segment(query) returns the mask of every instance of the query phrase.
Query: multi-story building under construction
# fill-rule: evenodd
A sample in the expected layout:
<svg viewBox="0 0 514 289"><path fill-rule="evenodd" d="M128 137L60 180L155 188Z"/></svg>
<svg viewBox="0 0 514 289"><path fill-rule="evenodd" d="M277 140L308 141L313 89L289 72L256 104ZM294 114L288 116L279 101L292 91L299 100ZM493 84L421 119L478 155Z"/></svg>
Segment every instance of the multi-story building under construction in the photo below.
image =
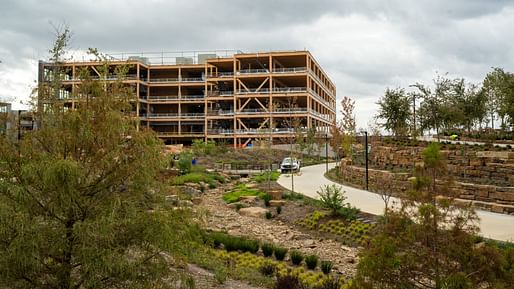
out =
<svg viewBox="0 0 514 289"><path fill-rule="evenodd" d="M208 52L150 53L109 55L112 59L109 64L113 67L126 63L130 67L124 83L133 87L138 98L134 106L135 114L140 120L140 125L152 129L168 144L187 143L199 138L225 142L240 146L247 145L256 139L271 139L276 142L294 137L297 133L314 127L322 133L329 133L329 128L335 122L336 88L309 51L297 51L250 53L226 51ZM87 68L93 78L100 76L96 67L103 63L85 60L64 63L66 73L59 96L64 105L72 109L77 105L78 100L73 97L81 81L78 75L79 68ZM39 75L39 82L49 81L49 76L55 64L40 60Z"/></svg>

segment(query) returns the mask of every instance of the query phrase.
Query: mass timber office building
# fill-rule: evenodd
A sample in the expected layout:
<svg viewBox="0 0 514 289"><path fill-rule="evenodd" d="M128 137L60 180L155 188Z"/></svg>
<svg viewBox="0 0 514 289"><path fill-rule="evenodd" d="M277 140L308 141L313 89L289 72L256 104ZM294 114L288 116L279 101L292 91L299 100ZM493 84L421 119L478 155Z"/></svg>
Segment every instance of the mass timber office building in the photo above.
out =
<svg viewBox="0 0 514 289"><path fill-rule="evenodd" d="M278 52L244 53L237 51L214 51L209 52L151 53L134 55L130 54L111 55L110 66L129 65L129 71L124 82L134 88L137 98L134 104L134 114L140 119L140 126L152 129L168 144L182 143L187 144L196 139L221 141L238 146L245 146L258 139L268 139L279 142L295 136L299 130L305 130L314 127L322 133L328 133L336 118L336 88L309 51L288 51ZM60 97L66 107L74 109L80 101L73 97L81 81L78 77L79 68L87 68L92 77L101 77L95 67L103 63L85 60L64 63L66 73ZM48 76L56 64L40 61L39 68L39 82L49 81Z"/></svg>

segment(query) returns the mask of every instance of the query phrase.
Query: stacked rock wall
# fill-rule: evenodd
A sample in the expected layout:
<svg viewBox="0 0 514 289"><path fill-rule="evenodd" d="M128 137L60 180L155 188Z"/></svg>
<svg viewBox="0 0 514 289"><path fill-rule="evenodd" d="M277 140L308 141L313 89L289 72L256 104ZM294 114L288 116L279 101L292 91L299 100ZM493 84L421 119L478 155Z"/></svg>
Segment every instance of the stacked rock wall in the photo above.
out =
<svg viewBox="0 0 514 289"><path fill-rule="evenodd" d="M447 162L448 175L455 180L451 188L458 198L470 201L482 208L501 213L514 214L514 151L474 151L463 147L457 149L441 151ZM412 172L416 166L422 164L422 147L404 147L374 146L369 158L370 168L368 172L369 178L369 189L376 192L387 189L398 196L411 188L409 178L413 176ZM342 180L360 187L365 187L365 168L361 166L354 166L348 161L343 161L339 172Z"/></svg>

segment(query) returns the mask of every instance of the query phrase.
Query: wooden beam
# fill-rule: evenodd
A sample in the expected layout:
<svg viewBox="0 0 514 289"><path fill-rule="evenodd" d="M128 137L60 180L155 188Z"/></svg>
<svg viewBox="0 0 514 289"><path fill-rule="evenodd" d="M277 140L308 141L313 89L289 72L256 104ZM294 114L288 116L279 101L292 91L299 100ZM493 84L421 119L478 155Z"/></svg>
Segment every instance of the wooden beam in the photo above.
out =
<svg viewBox="0 0 514 289"><path fill-rule="evenodd" d="M269 112L268 108L267 108L256 98L253 99L267 112Z"/></svg>
<svg viewBox="0 0 514 289"><path fill-rule="evenodd" d="M246 108L246 105L250 102L252 98L248 98L245 103L241 106L239 107L237 111L240 112L245 106Z"/></svg>
<svg viewBox="0 0 514 289"><path fill-rule="evenodd" d="M267 123L269 119L267 119L269 118L265 119L265 121L261 123L261 124L258 129L260 129Z"/></svg>
<svg viewBox="0 0 514 289"><path fill-rule="evenodd" d="M267 77L260 85L256 90L257 91L259 91L269 79L269 77Z"/></svg>
<svg viewBox="0 0 514 289"><path fill-rule="evenodd" d="M96 74L100 77L102 76L100 74L94 66L91 66L91 67Z"/></svg>
<svg viewBox="0 0 514 289"><path fill-rule="evenodd" d="M248 129L240 119L237 119L237 120L241 126L248 130Z"/></svg>
<svg viewBox="0 0 514 289"><path fill-rule="evenodd" d="M237 79L237 80L241 86L243 86L246 91L250 91L249 90L240 79Z"/></svg>

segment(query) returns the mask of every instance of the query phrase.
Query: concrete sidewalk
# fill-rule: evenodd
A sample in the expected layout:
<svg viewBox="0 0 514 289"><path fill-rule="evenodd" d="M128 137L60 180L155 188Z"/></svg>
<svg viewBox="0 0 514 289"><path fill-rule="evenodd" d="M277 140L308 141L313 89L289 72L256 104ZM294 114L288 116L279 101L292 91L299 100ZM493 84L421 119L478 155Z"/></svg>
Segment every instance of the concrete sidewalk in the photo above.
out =
<svg viewBox="0 0 514 289"><path fill-rule="evenodd" d="M378 194L373 193L363 190L341 185L331 181L324 177L325 169L325 164L303 167L300 174L293 177L295 192L300 193L313 198L318 198L317 192L322 185L329 184L336 184L341 187L346 191L347 202L365 212L376 214L382 214L384 209L384 203ZM505 241L514 241L514 216L489 212L485 211L477 210L477 213L480 219L480 223L481 235L488 238ZM282 186L290 190L291 188L291 175L285 174L278 179L278 183ZM329 163L329 169L335 167L335 163ZM391 198L390 203L400 201L395 198Z"/></svg>

